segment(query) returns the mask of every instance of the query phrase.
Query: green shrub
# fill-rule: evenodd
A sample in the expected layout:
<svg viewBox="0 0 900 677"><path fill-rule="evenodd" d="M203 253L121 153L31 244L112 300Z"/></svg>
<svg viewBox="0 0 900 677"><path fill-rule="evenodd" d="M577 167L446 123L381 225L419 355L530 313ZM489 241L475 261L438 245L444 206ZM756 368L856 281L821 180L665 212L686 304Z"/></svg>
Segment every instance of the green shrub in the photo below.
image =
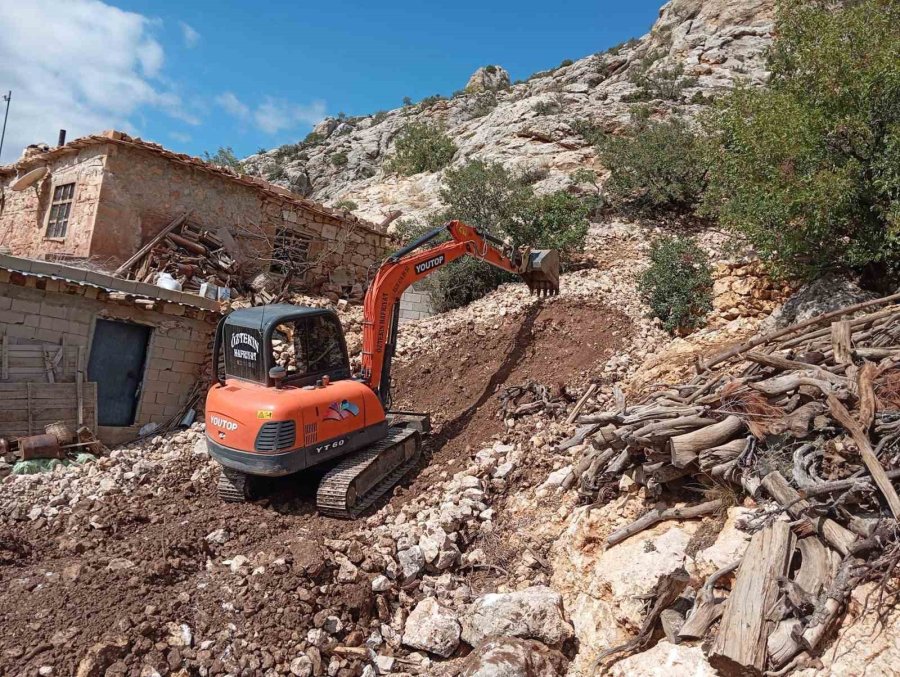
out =
<svg viewBox="0 0 900 677"><path fill-rule="evenodd" d="M573 60L569 59L564 59L557 68L561 68L569 66L573 64Z"/></svg>
<svg viewBox="0 0 900 677"><path fill-rule="evenodd" d="M352 200L346 199L342 199L335 204L335 209L343 210L350 212L354 211L358 209L358 204Z"/></svg>
<svg viewBox="0 0 900 677"><path fill-rule="evenodd" d="M267 173L266 178L269 181L273 181L282 180L288 177L285 170L282 165L277 165L271 170Z"/></svg>
<svg viewBox="0 0 900 677"><path fill-rule="evenodd" d="M524 176L510 171L497 163L487 163L476 160L446 172L440 194L446 208L424 223L404 221L397 223L398 236L406 242L427 230L452 219L458 219L507 241L514 246L528 245L537 248L559 248L564 259L572 253L583 249L588 227L587 216L592 204L563 192L537 197ZM442 311L465 305L515 277L475 259L469 258L441 269L425 280L435 309Z"/></svg>
<svg viewBox="0 0 900 677"><path fill-rule="evenodd" d="M373 125L378 124L387 118L388 112L383 110L378 110L373 116Z"/></svg>
<svg viewBox="0 0 900 677"><path fill-rule="evenodd" d="M689 330L701 325L706 315L712 308L711 296L712 280L708 257L693 239L685 237L663 237L652 243L650 254L651 265L640 277L638 286L642 298L650 307L655 317L661 320L665 329L670 332Z"/></svg>
<svg viewBox="0 0 900 677"><path fill-rule="evenodd" d="M562 100L560 96L555 96L547 100L540 100L533 105L532 110L539 115L550 115L559 113L562 109Z"/></svg>
<svg viewBox="0 0 900 677"><path fill-rule="evenodd" d="M314 132L309 132L302 142L302 145L307 146L311 146L320 144L324 142L324 138L321 134Z"/></svg>
<svg viewBox="0 0 900 677"><path fill-rule="evenodd" d="M837 269L865 271L871 279L896 279L900 270L900 113L900 3L889 0L866 0L844 4L842 9L828 10L821 4L788 0L779 9L775 42L768 61L772 76L767 90L738 89L720 102L711 124L717 140L704 207L726 227L746 237L778 273L812 278L824 271Z"/></svg>
<svg viewBox="0 0 900 677"><path fill-rule="evenodd" d="M413 105L413 101L411 97L407 96L403 97L402 102L404 107L412 106Z"/></svg>
<svg viewBox="0 0 900 677"><path fill-rule="evenodd" d="M457 148L440 125L427 123L410 122L401 129L394 143L394 156L389 162L389 169L405 175L411 175L423 172L437 172L451 162Z"/></svg>
<svg viewBox="0 0 900 677"><path fill-rule="evenodd" d="M576 119L568 124L572 130L591 145L597 145L606 136L601 127L588 120L582 119Z"/></svg>
<svg viewBox="0 0 900 677"><path fill-rule="evenodd" d="M343 151L334 153L329 156L329 160L332 165L336 167L341 167L345 166L348 162L348 154Z"/></svg>
<svg viewBox="0 0 900 677"><path fill-rule="evenodd" d="M497 107L498 103L496 95L492 92L485 92L475 97L474 104L470 107L471 114L473 119L485 116Z"/></svg>
<svg viewBox="0 0 900 677"><path fill-rule="evenodd" d="M638 68L629 73L629 79L638 89L633 93L624 97L622 101L647 101L659 99L666 101L681 101L684 90L696 84L697 78L684 76L684 67L682 63L678 62L669 67L653 68L654 64L661 58L661 53L653 52L643 58Z"/></svg>
<svg viewBox="0 0 900 677"><path fill-rule="evenodd" d="M652 214L689 212L698 203L705 187L708 161L706 140L688 127L682 119L673 117L666 121L639 120L633 123L625 136L602 136L598 145L600 160L611 173L604 186L604 191L611 205L624 211Z"/></svg>
<svg viewBox="0 0 900 677"><path fill-rule="evenodd" d="M488 73L492 74L496 73L498 69L496 65L489 65L485 66L485 71Z"/></svg>
<svg viewBox="0 0 900 677"><path fill-rule="evenodd" d="M444 96L439 94L435 94L424 98L420 102L420 106L423 108L428 108L441 101L446 100Z"/></svg>

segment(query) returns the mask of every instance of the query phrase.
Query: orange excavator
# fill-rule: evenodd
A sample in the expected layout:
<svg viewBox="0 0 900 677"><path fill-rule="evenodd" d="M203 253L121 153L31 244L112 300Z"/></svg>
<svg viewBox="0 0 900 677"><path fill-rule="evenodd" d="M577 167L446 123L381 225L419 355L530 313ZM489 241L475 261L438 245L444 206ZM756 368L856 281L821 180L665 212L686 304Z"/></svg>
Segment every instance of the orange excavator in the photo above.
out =
<svg viewBox="0 0 900 677"><path fill-rule="evenodd" d="M397 483L416 463L421 453L421 435L429 430L428 415L391 411L391 363L398 333L400 299L405 289L458 258L469 255L522 277L534 294L555 295L559 290L559 258L556 250L517 249L484 232L455 220L427 233L392 255L381 265L367 293L364 304L362 370L352 375L343 332L336 314L331 310L280 304L235 310L218 324L214 345L214 365L222 365L205 401L208 451L222 466L218 491L224 501L239 502L254 498L255 478L285 476L333 461L317 488L317 508L322 514L354 518ZM423 248L448 233L449 240Z"/></svg>

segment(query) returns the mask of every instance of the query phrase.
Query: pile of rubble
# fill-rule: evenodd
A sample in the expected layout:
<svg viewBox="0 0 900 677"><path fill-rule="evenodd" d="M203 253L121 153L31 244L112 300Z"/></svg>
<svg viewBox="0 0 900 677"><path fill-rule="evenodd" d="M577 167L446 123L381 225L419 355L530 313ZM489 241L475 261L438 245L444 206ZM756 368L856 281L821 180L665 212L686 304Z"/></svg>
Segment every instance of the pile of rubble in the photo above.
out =
<svg viewBox="0 0 900 677"><path fill-rule="evenodd" d="M220 238L222 231L215 233L207 229L201 229L187 222L187 213L174 220L117 269L115 275L156 285L161 275L168 275L178 283L183 291L199 294L218 300L225 300L238 293L242 287L235 259L229 254L224 242Z"/></svg>
<svg viewBox="0 0 900 677"><path fill-rule="evenodd" d="M125 674L143 665L165 675L174 665L205 674L248 671L276 675L436 674L432 659L470 654L447 665L464 665L475 673L502 653L517 652L523 666L566 665L573 630L565 618L560 596L544 586L540 575L521 580L521 590L483 595L470 586L472 573L489 566L477 540L494 530L493 498L504 493L526 449L497 442L479 451L466 469L451 474L436 463L422 472L429 488L396 507L391 503L348 532L343 521L316 532L324 519L295 514L297 499L272 498L281 518L257 506L222 506L213 499L217 467L207 456L202 423L188 430L115 450L94 463L6 479L0 501L3 516L0 553L2 621L9 630L0 639L2 663L76 669L82 674ZM100 588L119 589L131 579L141 593L119 597L115 605L105 605ZM25 630L24 618L49 605L57 610L42 622L40 634ZM99 604L96 621L77 623L73 620ZM257 523L263 515L268 524L260 541ZM29 590L28 604L10 602ZM54 533L55 545L40 544Z"/></svg>

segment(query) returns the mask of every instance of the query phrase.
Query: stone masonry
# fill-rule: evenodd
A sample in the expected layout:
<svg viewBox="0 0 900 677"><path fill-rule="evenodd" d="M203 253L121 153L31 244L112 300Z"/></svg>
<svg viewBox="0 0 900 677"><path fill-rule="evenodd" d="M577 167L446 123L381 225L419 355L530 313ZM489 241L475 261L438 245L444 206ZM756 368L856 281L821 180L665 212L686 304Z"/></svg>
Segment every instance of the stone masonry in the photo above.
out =
<svg viewBox="0 0 900 677"><path fill-rule="evenodd" d="M307 271L300 283L313 292L348 293L354 285L365 286L370 269L382 259L387 249L387 237L374 226L343 211L332 210L257 178L243 176L120 133L115 131L74 140L62 147L30 156L9 167L0 168L0 243L14 255L32 258L91 260L93 264L112 270L175 217L189 211L189 221L205 229L220 232L224 241L234 243L236 258L243 263L247 274L269 269L273 263L272 252L278 233L290 232L308 240ZM49 237L48 222L56 188L74 183L74 191L66 233L61 237ZM18 192L9 187L17 177L42 166L51 170L32 185Z"/></svg>

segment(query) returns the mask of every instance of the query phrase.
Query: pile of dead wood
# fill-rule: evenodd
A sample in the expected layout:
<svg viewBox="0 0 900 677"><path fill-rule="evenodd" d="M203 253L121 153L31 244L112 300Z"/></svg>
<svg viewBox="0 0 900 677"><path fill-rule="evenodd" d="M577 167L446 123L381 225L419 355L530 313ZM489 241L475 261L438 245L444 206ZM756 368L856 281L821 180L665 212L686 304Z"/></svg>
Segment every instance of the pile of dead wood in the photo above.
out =
<svg viewBox="0 0 900 677"><path fill-rule="evenodd" d="M115 275L155 285L161 273L168 273L182 285L182 291L198 294L204 284L215 286L207 293L213 298L219 298L218 289L230 289L238 285L237 265L221 238L222 231L215 232L195 226L187 221L188 214L183 214L171 222L115 271Z"/></svg>
<svg viewBox="0 0 900 677"><path fill-rule="evenodd" d="M882 610L898 601L893 569L900 561L900 501L893 482L900 477L900 306L900 294L826 314L733 348L709 360L690 383L661 389L632 406L620 398L615 409L580 415L578 432L561 446L585 446L575 470L583 500L597 506L616 494L624 475L669 506L651 510L636 521L608 535L607 544L612 546L662 521L716 514L727 508L727 494L759 506L750 525L753 535L743 559L711 575L698 589L689 588L687 576L671 576L663 580L638 639L601 657L601 665L649 644L658 620L672 642L705 638L710 664L731 673L783 673L814 661L828 632L843 615L850 590L864 582L877 581Z"/></svg>

